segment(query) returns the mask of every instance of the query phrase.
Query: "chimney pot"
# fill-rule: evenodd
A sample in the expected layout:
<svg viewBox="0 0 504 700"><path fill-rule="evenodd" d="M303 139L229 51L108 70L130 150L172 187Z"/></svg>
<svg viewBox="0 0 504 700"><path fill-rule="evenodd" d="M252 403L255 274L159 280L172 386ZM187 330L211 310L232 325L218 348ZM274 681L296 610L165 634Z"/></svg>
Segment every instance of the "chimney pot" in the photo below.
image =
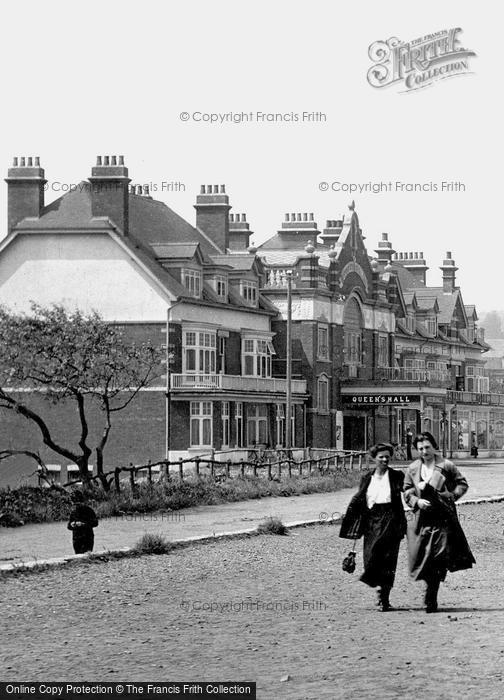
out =
<svg viewBox="0 0 504 700"><path fill-rule="evenodd" d="M310 221L314 221L314 214L312 213L309 214L309 219Z"/></svg>
<svg viewBox="0 0 504 700"><path fill-rule="evenodd" d="M20 160L20 165L21 167L25 167L25 157L21 157Z"/></svg>
<svg viewBox="0 0 504 700"><path fill-rule="evenodd" d="M303 216L303 221L307 221L308 220L308 216L307 213L304 213Z"/></svg>
<svg viewBox="0 0 504 700"><path fill-rule="evenodd" d="M119 165L123 166L124 164L124 157L125 156L121 155L117 158L119 158Z"/></svg>
<svg viewBox="0 0 504 700"><path fill-rule="evenodd" d="M221 195L222 194L226 193L225 192L225 185L221 185L220 188Z"/></svg>
<svg viewBox="0 0 504 700"><path fill-rule="evenodd" d="M246 220L246 214L244 213L242 213L242 222L245 222Z"/></svg>
<svg viewBox="0 0 504 700"><path fill-rule="evenodd" d="M329 220L327 220L326 223L326 228L330 228L332 224L333 223Z"/></svg>
<svg viewBox="0 0 504 700"><path fill-rule="evenodd" d="M143 189L142 185L138 185L138 194L142 196L143 194Z"/></svg>
<svg viewBox="0 0 504 700"><path fill-rule="evenodd" d="M213 192L214 194L218 194L219 190L219 189L218 185L214 185L213 188Z"/></svg>
<svg viewBox="0 0 504 700"><path fill-rule="evenodd" d="M409 258L412 259L413 259L413 252L410 252L409 254Z"/></svg>
<svg viewBox="0 0 504 700"><path fill-rule="evenodd" d="M104 156L103 161L103 165L105 166L109 166L109 156Z"/></svg>
<svg viewBox="0 0 504 700"><path fill-rule="evenodd" d="M97 156L96 162L96 166L101 166L102 164L102 158L101 156Z"/></svg>
<svg viewBox="0 0 504 700"><path fill-rule="evenodd" d="M452 253L449 251L447 251L446 255L447 259L451 259L452 257Z"/></svg>
<svg viewBox="0 0 504 700"><path fill-rule="evenodd" d="M117 164L116 156L111 156L111 165L116 166Z"/></svg>
<svg viewBox="0 0 504 700"><path fill-rule="evenodd" d="M300 221L302 220L302 216L301 213L298 213L297 216L297 220Z"/></svg>
<svg viewBox="0 0 504 700"><path fill-rule="evenodd" d="M13 160L13 167L17 167L18 165L18 157L14 157Z"/></svg>
<svg viewBox="0 0 504 700"><path fill-rule="evenodd" d="M388 233L382 233L382 241L388 241Z"/></svg>
<svg viewBox="0 0 504 700"><path fill-rule="evenodd" d="M40 157L35 157L35 165L36 167L40 167Z"/></svg>
<svg viewBox="0 0 504 700"><path fill-rule="evenodd" d="M27 162L28 167L32 167L33 166L33 162L32 157L28 157Z"/></svg>
<svg viewBox="0 0 504 700"><path fill-rule="evenodd" d="M291 213L291 222L295 221L296 219L296 215L295 213Z"/></svg>
<svg viewBox="0 0 504 700"><path fill-rule="evenodd" d="M144 188L144 194L147 196L149 196L149 185L145 185Z"/></svg>
<svg viewBox="0 0 504 700"><path fill-rule="evenodd" d="M424 256L423 252L420 252L420 258L422 258L423 260Z"/></svg>
<svg viewBox="0 0 504 700"><path fill-rule="evenodd" d="M233 222L234 220L234 214L230 214L229 217L230 222Z"/></svg>
<svg viewBox="0 0 504 700"><path fill-rule="evenodd" d="M285 221L288 222L289 222L289 213L286 213L285 216Z"/></svg>

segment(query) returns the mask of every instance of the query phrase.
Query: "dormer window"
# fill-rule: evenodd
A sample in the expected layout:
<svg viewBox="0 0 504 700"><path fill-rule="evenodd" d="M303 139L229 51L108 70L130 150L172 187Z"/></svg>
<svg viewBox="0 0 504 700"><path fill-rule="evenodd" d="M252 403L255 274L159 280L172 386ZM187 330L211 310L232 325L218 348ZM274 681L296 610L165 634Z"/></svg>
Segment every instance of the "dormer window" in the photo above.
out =
<svg viewBox="0 0 504 700"><path fill-rule="evenodd" d="M217 275L214 279L214 285L215 291L218 297L223 301L227 301L227 281L225 277L221 275Z"/></svg>
<svg viewBox="0 0 504 700"><path fill-rule="evenodd" d="M437 332L437 320L435 316L431 317L429 317L426 322L428 334L432 336L436 336Z"/></svg>
<svg viewBox="0 0 504 700"><path fill-rule="evenodd" d="M201 298L201 272L197 270L188 269L184 269L182 272L182 282L191 295L197 298Z"/></svg>
<svg viewBox="0 0 504 700"><path fill-rule="evenodd" d="M257 304L257 283L253 281L247 280L242 280L240 284L240 290L241 294L245 301L256 307Z"/></svg>

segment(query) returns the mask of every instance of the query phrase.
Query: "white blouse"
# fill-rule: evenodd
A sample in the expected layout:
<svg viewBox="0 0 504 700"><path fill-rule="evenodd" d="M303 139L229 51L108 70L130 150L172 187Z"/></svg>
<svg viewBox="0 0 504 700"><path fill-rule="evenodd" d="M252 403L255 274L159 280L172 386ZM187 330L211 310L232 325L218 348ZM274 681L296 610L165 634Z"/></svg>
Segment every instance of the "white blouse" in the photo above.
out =
<svg viewBox="0 0 504 700"><path fill-rule="evenodd" d="M367 490L366 492L367 506L370 510L375 504L391 503L391 494L389 474L388 468L384 475L379 475L375 472L372 476Z"/></svg>

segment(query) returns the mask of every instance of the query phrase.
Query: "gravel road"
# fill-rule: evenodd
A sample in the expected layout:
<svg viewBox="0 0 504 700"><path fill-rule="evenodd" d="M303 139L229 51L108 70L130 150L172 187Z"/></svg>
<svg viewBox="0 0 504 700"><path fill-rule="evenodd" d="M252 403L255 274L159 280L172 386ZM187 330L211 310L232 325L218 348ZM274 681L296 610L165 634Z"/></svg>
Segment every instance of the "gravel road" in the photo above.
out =
<svg viewBox="0 0 504 700"><path fill-rule="evenodd" d="M504 693L504 660L503 549L504 503L463 507L463 525L478 562L474 570L450 574L440 593L441 613L427 616L422 608L422 585L410 582L406 569L405 545L401 547L398 575L391 599L397 610L384 614L374 609L375 592L358 581L359 570L351 576L341 571L341 561L350 545L337 537L338 526L323 525L292 531L288 537L264 536L194 546L164 555L89 564L2 579L2 652L0 656L0 679L7 681L175 681L257 680L259 699L399 698L411 693L418 700L425 698L501 698Z"/></svg>

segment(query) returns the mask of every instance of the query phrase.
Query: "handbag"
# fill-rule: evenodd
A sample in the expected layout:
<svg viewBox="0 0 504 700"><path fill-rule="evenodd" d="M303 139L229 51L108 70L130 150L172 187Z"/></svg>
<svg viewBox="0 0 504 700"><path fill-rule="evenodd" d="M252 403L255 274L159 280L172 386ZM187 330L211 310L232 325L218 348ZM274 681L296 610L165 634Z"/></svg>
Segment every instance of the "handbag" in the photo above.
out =
<svg viewBox="0 0 504 700"><path fill-rule="evenodd" d="M356 565L356 553L355 549L356 539L354 539L354 543L352 551L349 552L347 556L345 556L342 563L342 567L343 571L351 574L355 571Z"/></svg>

